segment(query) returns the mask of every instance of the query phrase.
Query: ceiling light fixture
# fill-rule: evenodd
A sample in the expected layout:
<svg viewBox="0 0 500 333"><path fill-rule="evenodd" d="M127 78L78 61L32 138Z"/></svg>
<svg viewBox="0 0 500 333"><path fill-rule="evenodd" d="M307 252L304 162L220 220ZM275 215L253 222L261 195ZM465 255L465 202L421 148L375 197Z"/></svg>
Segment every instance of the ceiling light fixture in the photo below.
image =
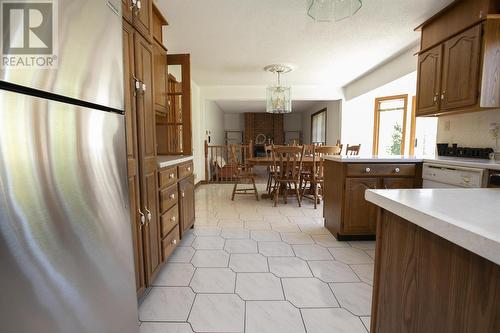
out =
<svg viewBox="0 0 500 333"><path fill-rule="evenodd" d="M279 64L272 64L274 65L269 65L264 68L265 71L271 72L277 74L277 84L274 86L269 86L266 90L266 112L271 113L276 113L280 114L285 113L289 113L292 111L291 92L291 87L281 86L281 74L290 72L293 68L290 66Z"/></svg>
<svg viewBox="0 0 500 333"><path fill-rule="evenodd" d="M344 19L350 17L359 11L362 6L362 0L310 0L310 3L307 14L316 21L323 22L339 21Z"/></svg>

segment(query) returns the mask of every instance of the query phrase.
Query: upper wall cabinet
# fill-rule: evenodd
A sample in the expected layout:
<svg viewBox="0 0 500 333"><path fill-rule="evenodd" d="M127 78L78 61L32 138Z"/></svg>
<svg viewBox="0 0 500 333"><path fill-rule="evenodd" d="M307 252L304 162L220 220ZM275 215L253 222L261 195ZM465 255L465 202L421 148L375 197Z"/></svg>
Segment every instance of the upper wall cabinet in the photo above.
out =
<svg viewBox="0 0 500 333"><path fill-rule="evenodd" d="M452 113L477 111L486 108L500 108L499 66L500 58L500 16L488 14L499 10L497 1L477 0L465 0L454 3L421 26L422 32L421 50L418 61L417 98L417 116L439 115ZM471 15L471 10L475 11L477 15Z"/></svg>
<svg viewBox="0 0 500 333"><path fill-rule="evenodd" d="M153 5L152 0L122 0L122 15L124 19L134 26L134 28L138 31L150 42L151 38L153 23L152 15Z"/></svg>

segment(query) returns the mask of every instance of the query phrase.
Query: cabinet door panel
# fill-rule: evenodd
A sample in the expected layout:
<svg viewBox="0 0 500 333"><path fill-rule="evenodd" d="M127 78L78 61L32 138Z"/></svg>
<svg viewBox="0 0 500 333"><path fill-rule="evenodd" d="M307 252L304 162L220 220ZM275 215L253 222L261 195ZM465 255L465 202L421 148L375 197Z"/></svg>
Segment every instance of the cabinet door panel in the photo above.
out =
<svg viewBox="0 0 500 333"><path fill-rule="evenodd" d="M478 93L478 82L480 63L481 25L478 25L447 41L444 45L443 87L442 95L443 99L441 102L441 109L445 110L464 107L472 106L477 103Z"/></svg>
<svg viewBox="0 0 500 333"><path fill-rule="evenodd" d="M167 111L167 52L159 45L155 42L153 46L154 58L154 94L155 110L166 115Z"/></svg>
<svg viewBox="0 0 500 333"><path fill-rule="evenodd" d="M383 183L383 187L386 189L411 189L415 187L415 183L413 178L384 178Z"/></svg>
<svg viewBox="0 0 500 333"><path fill-rule="evenodd" d="M122 14L123 18L127 20L130 24L133 24L133 20L132 16L133 14L132 5L132 1L130 0L122 0Z"/></svg>
<svg viewBox="0 0 500 333"><path fill-rule="evenodd" d="M179 207L180 217L181 235L190 228L191 228L194 223L195 217L195 208L194 179L193 175L179 182Z"/></svg>
<svg viewBox="0 0 500 333"><path fill-rule="evenodd" d="M343 230L342 234L375 234L375 223L377 216L376 206L370 203L365 200L365 191L368 189L375 189L379 188L379 178L346 178L345 200L344 215Z"/></svg>
<svg viewBox="0 0 500 333"><path fill-rule="evenodd" d="M136 5L133 10L133 23L136 29L145 37L149 40L151 39L152 27L152 0L140 0L140 9Z"/></svg>
<svg viewBox="0 0 500 333"><path fill-rule="evenodd" d="M134 79L134 30L132 26L123 20L123 36L124 70L125 110L126 134L126 140L128 167L129 200L133 243L136 284L136 291L139 295L143 293L145 289L145 277L143 249L142 228L140 224L140 217L139 213L140 205L140 196L139 165L137 139L137 126L135 102Z"/></svg>
<svg viewBox="0 0 500 333"><path fill-rule="evenodd" d="M160 229L158 221L157 206L158 194L157 196L156 171L146 175L144 189L146 197L145 209L145 213L151 212L151 218L145 226L146 233L145 237L146 241L145 243L146 251L147 273L147 281L150 286L161 264L161 246Z"/></svg>
<svg viewBox="0 0 500 333"><path fill-rule="evenodd" d="M417 115L421 115L437 113L439 110L440 102L441 78L442 50L442 44L436 47L419 55L418 62L418 72L417 95Z"/></svg>

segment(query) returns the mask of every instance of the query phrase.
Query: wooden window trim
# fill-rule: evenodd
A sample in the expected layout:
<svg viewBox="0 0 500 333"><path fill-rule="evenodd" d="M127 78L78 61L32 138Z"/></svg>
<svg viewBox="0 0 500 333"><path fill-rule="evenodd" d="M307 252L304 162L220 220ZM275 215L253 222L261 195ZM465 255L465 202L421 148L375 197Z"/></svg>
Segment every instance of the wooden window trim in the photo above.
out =
<svg viewBox="0 0 500 333"><path fill-rule="evenodd" d="M411 120L410 130L409 151L409 155L412 156L415 154L415 148L416 128L416 96L413 96L412 99Z"/></svg>
<svg viewBox="0 0 500 333"><path fill-rule="evenodd" d="M327 108L323 108L323 109L312 114L311 113L310 120L310 141L312 145L313 143L313 118L318 115L324 112L325 114L325 143L324 141L325 145L327 141L327 124L328 126L327 118L328 120Z"/></svg>
<svg viewBox="0 0 500 333"><path fill-rule="evenodd" d="M373 143L373 150L372 148L373 155L378 155L379 134L380 124L380 115L379 106L380 102L389 100L402 99L404 100L403 126L402 132L401 155L404 155L405 149L406 129L407 117L408 95L404 94L405 95L397 95L391 96L379 97L375 99L374 114L374 120Z"/></svg>

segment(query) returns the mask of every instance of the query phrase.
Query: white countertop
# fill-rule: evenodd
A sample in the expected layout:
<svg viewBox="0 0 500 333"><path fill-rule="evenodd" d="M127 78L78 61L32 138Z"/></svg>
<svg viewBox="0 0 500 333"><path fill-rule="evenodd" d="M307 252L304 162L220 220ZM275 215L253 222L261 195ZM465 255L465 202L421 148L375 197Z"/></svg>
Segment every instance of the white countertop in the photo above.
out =
<svg viewBox="0 0 500 333"><path fill-rule="evenodd" d="M365 194L366 200L371 202L431 232L495 263L500 265L500 189L409 189L407 190L367 190Z"/></svg>
<svg viewBox="0 0 500 333"><path fill-rule="evenodd" d="M322 157L326 160L329 160L337 162L346 163L418 163L423 162L423 158L419 157L411 156L389 156L367 155L350 156L342 155L331 155L327 156Z"/></svg>
<svg viewBox="0 0 500 333"><path fill-rule="evenodd" d="M158 168L162 168L174 165L192 160L193 160L193 156L191 155L158 155L157 158Z"/></svg>
<svg viewBox="0 0 500 333"><path fill-rule="evenodd" d="M500 160L477 159L471 158L462 158L442 156L438 156L433 158L424 158L424 162L428 163L445 164L449 164L457 166L469 167L496 170L500 170Z"/></svg>
<svg viewBox="0 0 500 333"><path fill-rule="evenodd" d="M423 162L430 163L455 165L456 166L472 167L495 170L500 170L500 160L477 159L471 158L463 158L440 156L435 157L431 156L427 157L423 156L389 156L367 155L352 156L340 155L334 155L332 156L325 156L324 159L343 163L419 163Z"/></svg>

